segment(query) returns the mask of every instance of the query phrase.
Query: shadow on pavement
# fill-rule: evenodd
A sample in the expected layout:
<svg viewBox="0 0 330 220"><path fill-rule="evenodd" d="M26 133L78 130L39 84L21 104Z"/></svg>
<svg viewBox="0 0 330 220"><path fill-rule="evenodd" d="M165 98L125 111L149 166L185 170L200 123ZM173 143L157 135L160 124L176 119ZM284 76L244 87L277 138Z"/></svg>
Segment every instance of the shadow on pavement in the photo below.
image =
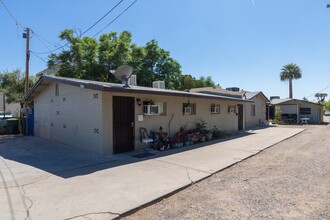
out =
<svg viewBox="0 0 330 220"><path fill-rule="evenodd" d="M0 138L0 156L6 159L17 163L9 163L8 169L15 170L14 166L18 166L27 165L63 178L69 178L77 176L85 175L106 169L113 168L134 163L157 158L170 155L188 151L214 144L244 137L253 134L253 130L237 132L223 139L214 140L164 151L160 151L148 148L138 151L115 155L103 156L70 146L36 137L24 137L20 136L8 137L4 137ZM25 168L19 168L20 172Z"/></svg>

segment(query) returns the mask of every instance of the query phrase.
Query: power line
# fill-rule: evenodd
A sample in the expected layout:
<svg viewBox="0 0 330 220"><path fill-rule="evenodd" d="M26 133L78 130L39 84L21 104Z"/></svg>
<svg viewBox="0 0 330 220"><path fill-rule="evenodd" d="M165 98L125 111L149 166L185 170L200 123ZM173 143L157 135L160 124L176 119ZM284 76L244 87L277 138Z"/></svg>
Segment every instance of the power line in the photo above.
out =
<svg viewBox="0 0 330 220"><path fill-rule="evenodd" d="M41 36L41 35L37 33L33 30L32 31L35 36L36 34L36 36L41 42L42 40L47 43L53 47L55 47L55 48L59 46L57 45L56 45L53 43L52 43L45 38Z"/></svg>
<svg viewBox="0 0 330 220"><path fill-rule="evenodd" d="M40 59L42 61L47 64L47 61L46 61L41 57L36 54L32 51L30 49L31 54L32 54L36 57Z"/></svg>
<svg viewBox="0 0 330 220"><path fill-rule="evenodd" d="M3 0L0 0L3 6L9 15L15 22L16 25L22 27L24 30L24 28L20 23L14 16L7 7L4 3Z"/></svg>
<svg viewBox="0 0 330 220"><path fill-rule="evenodd" d="M79 36L79 38L84 34L86 33L102 20L108 15L121 4L124 0L120 0L115 6L111 8L108 12L92 25L82 33ZM53 50L52 50L45 52L34 52L37 54L46 54L54 52L65 47L69 44L69 42L65 44L56 48Z"/></svg>
<svg viewBox="0 0 330 220"><path fill-rule="evenodd" d="M123 11L115 18L102 29L94 35L92 36L94 37L96 36L104 30L109 26L115 21L122 15L131 7L139 0L136 0L133 2Z"/></svg>
<svg viewBox="0 0 330 220"><path fill-rule="evenodd" d="M32 29L33 36L31 38L34 36L36 36L39 41L50 51L51 50L41 39Z"/></svg>
<svg viewBox="0 0 330 220"><path fill-rule="evenodd" d="M81 32L80 37L86 33L91 29L102 20L109 14L124 1L122 0L121 0L111 9L103 16L96 22L86 30L82 33Z"/></svg>
<svg viewBox="0 0 330 220"><path fill-rule="evenodd" d="M317 92L318 93L319 93L329 88L330 88L330 85L325 88ZM308 98L315 95L316 93L313 94L306 97L307 98Z"/></svg>

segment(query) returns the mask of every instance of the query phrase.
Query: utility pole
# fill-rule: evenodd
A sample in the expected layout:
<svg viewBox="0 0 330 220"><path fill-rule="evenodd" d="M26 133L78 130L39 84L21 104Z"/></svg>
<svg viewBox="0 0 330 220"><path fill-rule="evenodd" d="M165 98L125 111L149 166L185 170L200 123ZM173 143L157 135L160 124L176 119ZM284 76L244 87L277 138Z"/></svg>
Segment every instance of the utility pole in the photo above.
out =
<svg viewBox="0 0 330 220"><path fill-rule="evenodd" d="M28 94L29 90L29 68L30 52L29 48L30 34L30 30L31 29L27 28L24 30L27 32L23 33L23 38L27 39L26 40L26 62L25 77L24 96L24 97ZM28 133L28 111L27 113L28 102L26 101L24 103L25 113L25 117L21 113L22 127L22 131L24 135L27 135Z"/></svg>
<svg viewBox="0 0 330 220"><path fill-rule="evenodd" d="M23 33L23 38L26 38L26 60L25 77L24 97L25 96L28 94L29 88L29 68L30 52L29 48L30 34L30 29L28 28L26 28L26 33ZM27 108L27 101L25 101L24 106L24 108Z"/></svg>

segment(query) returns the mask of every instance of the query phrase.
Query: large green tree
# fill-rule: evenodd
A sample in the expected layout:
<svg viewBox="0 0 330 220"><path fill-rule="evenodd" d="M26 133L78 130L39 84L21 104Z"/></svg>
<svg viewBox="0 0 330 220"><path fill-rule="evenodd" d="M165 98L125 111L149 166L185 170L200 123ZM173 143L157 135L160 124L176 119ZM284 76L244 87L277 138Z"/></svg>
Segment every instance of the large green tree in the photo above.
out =
<svg viewBox="0 0 330 220"><path fill-rule="evenodd" d="M291 63L292 64L288 64L282 67L280 75L280 80L283 81L289 81L289 98L293 98L293 91L292 84L292 80L296 79L300 79L302 76L302 72L299 66L295 64Z"/></svg>
<svg viewBox="0 0 330 220"><path fill-rule="evenodd" d="M193 88L211 87L215 87L216 85L214 81L213 81L211 76L206 77L202 76L198 79L197 79L191 75L182 75L180 79L181 79L181 89L184 90L189 90Z"/></svg>
<svg viewBox="0 0 330 220"><path fill-rule="evenodd" d="M6 97L6 102L7 104L14 103L22 103L23 101L24 91L25 79L25 75L20 69L16 69L12 71L6 71L0 72L0 89L1 93L4 93ZM29 82L30 89L31 87L35 81L35 77L31 76L30 75Z"/></svg>
<svg viewBox="0 0 330 220"><path fill-rule="evenodd" d="M88 37L80 38L74 36L74 30L65 29L60 35L60 39L67 42L67 49L58 54L51 54L49 57L48 66L51 68L55 66L59 67L58 76L86 79L90 79L109 82L116 82L115 77L109 72L122 65L127 64L133 66L134 72L138 77L138 84L142 86L150 86L152 81L161 80L165 80L167 87L173 90L181 86L178 84L181 71L181 67L179 63L170 56L170 52L160 48L157 41L153 40L147 42L145 46L138 46L132 42L132 36L130 32L124 31L119 34L115 32L101 35L99 40Z"/></svg>
<svg viewBox="0 0 330 220"><path fill-rule="evenodd" d="M170 52L160 48L156 40L152 40L148 42L143 46L139 46L132 42L132 36L130 32L126 31L119 33L113 32L101 35L98 40L88 37L79 38L74 36L74 30L65 29L59 36L61 40L66 41L67 48L58 54L52 54L49 56L48 67L58 69L57 75L66 77L95 80L109 82L117 82L111 71L125 64L132 66L137 77L137 83L141 86L152 86L152 81L165 81L167 89L183 89L207 86L214 86L215 84L210 76L206 77L202 77L198 80L191 76L181 74L181 66L178 61L171 57ZM190 77L192 81L191 86L183 86L185 80Z"/></svg>

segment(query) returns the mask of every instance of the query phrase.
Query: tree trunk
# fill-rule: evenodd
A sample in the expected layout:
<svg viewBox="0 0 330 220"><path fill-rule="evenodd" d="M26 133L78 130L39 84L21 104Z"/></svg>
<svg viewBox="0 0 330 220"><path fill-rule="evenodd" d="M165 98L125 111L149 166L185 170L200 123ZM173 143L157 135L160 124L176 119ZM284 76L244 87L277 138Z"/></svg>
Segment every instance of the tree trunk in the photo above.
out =
<svg viewBox="0 0 330 220"><path fill-rule="evenodd" d="M289 98L291 98L292 100L293 96L292 85L292 79L289 79Z"/></svg>

